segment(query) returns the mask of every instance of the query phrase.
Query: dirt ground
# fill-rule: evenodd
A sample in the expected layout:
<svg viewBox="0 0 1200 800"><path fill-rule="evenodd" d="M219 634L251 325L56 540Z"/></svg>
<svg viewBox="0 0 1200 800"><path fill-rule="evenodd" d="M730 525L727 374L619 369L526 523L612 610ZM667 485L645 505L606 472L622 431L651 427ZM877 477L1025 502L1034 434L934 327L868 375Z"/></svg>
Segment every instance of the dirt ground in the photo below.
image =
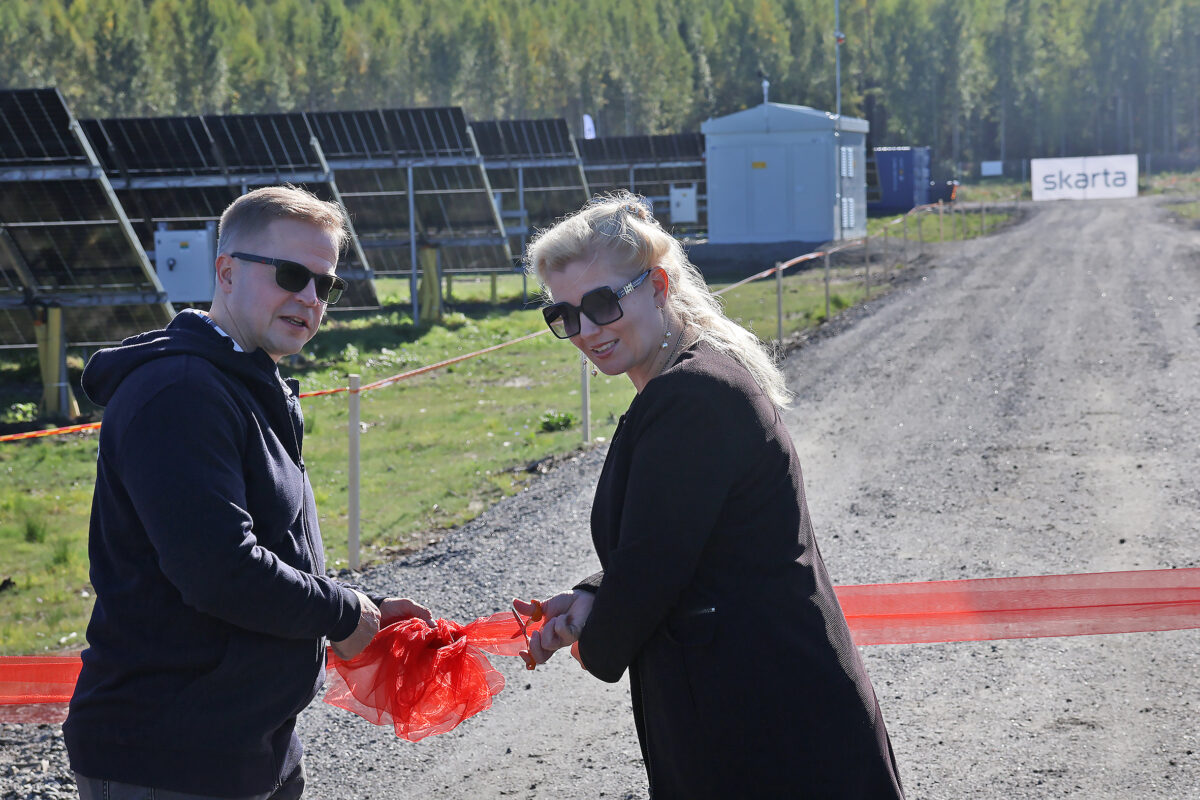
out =
<svg viewBox="0 0 1200 800"><path fill-rule="evenodd" d="M835 583L850 584L1200 566L1200 429L1190 411L1200 408L1200 230L1171 219L1161 197L1132 200L1022 206L1020 222L980 241L931 245L890 295L848 315L831 335L817 336L789 356L785 368L798 397L786 416L800 456L820 546ZM1200 798L1200 630L1185 631L970 643L876 646L862 649L889 727L909 798ZM493 707L449 733L411 745L338 709L315 703L300 719L310 777L308 796L320 798L645 798L646 788L624 682L610 686L591 679L564 658L526 674L515 659L494 659L510 683ZM552 594L595 570L587 532L588 505L604 452L598 449L567 463L426 551L367 571L362 583L425 601L440 615L465 621L500 608L509 597ZM0 797L70 797L58 726L0 726Z"/></svg>

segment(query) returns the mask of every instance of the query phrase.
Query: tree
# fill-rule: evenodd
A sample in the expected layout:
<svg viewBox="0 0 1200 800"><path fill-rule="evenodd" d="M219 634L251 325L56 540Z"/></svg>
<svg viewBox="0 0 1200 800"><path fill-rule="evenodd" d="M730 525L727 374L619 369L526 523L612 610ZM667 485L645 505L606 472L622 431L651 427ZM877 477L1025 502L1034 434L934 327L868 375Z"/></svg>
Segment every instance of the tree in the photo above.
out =
<svg viewBox="0 0 1200 800"><path fill-rule="evenodd" d="M85 113L98 116L129 116L145 114L152 110L148 90L153 79L149 58L149 17L144 4L118 0L91 0L90 3L75 3L72 10L78 9L82 18L80 28L93 31L90 44L85 50L92 86L85 101Z"/></svg>

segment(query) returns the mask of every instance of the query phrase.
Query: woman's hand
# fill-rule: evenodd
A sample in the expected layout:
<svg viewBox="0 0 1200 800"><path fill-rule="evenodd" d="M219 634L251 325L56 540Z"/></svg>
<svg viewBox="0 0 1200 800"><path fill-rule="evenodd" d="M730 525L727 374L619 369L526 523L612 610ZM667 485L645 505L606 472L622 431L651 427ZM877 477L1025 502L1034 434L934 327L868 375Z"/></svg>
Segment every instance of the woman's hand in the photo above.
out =
<svg viewBox="0 0 1200 800"><path fill-rule="evenodd" d="M572 654L585 670L577 648L577 642L589 615L595 598L595 594L581 589L559 594L540 603L544 618L544 623L541 629L530 634L530 647L528 653L535 663L544 663L559 649L570 646ZM514 599L514 606L522 615L532 616L537 608L533 603Z"/></svg>

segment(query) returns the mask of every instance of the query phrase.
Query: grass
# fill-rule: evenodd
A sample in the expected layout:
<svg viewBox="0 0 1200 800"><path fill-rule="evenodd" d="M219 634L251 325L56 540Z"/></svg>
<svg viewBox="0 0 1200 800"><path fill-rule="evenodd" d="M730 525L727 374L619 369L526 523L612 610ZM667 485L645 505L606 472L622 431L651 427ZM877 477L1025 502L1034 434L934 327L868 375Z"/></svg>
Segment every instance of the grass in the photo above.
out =
<svg viewBox="0 0 1200 800"><path fill-rule="evenodd" d="M809 263L817 265L801 271L796 268L786 271L782 280L784 317L783 330L785 338L799 331L819 325L826 320L825 305L824 271L819 260ZM773 278L744 285L723 296L726 314L765 340L775 340L778 330L778 316L775 284ZM865 299L866 293L861 264L853 267L841 266L830 269L830 311L834 314ZM878 274L874 273L876 285L872 287L872 297L879 293ZM727 284L713 284L715 291L722 288ZM876 269L882 270L882 265L877 265Z"/></svg>
<svg viewBox="0 0 1200 800"><path fill-rule="evenodd" d="M1187 202L1183 203L1171 203L1169 207L1171 212L1183 218L1195 220L1200 220L1200 202Z"/></svg>
<svg viewBox="0 0 1200 800"><path fill-rule="evenodd" d="M421 547L527 485L544 461L582 448L579 354L568 344L546 335L361 396L361 506L363 558L367 562ZM0 646L0 654L45 652L81 646L93 599L87 571L87 532L98 440L96 434L77 434L0 445L0 584ZM489 277L455 277L442 323L413 327L409 314L407 280L378 280L383 309L334 314L305 351L281 364L281 371L300 379L303 391L346 386L349 373L358 373L365 383L544 329L531 290L518 274L499 276L495 305ZM305 457L310 467L329 564L335 568L347 564L347 394L305 399ZM817 261L814 268L787 273L783 281L785 336L825 320L825 273ZM738 288L724 298L728 314L765 338L774 338L777 324L774 280L764 280ZM634 394L627 378L600 376L591 379L592 440L607 438ZM0 395L9 405L37 400L36 360L25 354L0 361ZM830 271L830 307L834 313L865 298L862 268L854 251ZM82 359L72 356L72 377L77 389ZM876 254L873 279L884 269Z"/></svg>
<svg viewBox="0 0 1200 800"><path fill-rule="evenodd" d="M68 436L33 447L0 445L0 473L5 487L0 493L0 586L9 586L0 590L0 653L18 653L60 649L81 642L93 601L88 576L87 527L95 470L95 437Z"/></svg>
<svg viewBox="0 0 1200 800"><path fill-rule="evenodd" d="M1152 194L1185 195L1193 197L1200 196L1200 171L1186 173L1172 172L1156 173L1142 178L1145 193Z"/></svg>
<svg viewBox="0 0 1200 800"><path fill-rule="evenodd" d="M868 236L882 238L885 234L890 238L904 238L907 229L907 240L914 241L937 242L976 238L983 235L983 226L989 232L994 232L1001 226L1011 221L1013 215L1012 211L971 210L946 206L940 217L936 209L910 214L905 222L902 215L868 218Z"/></svg>
<svg viewBox="0 0 1200 800"><path fill-rule="evenodd" d="M1022 201L1031 200L1031 188L1029 182L1017 179L1001 178L992 178L968 183L964 182L958 187L957 200L966 203L1006 203L1015 201L1018 197Z"/></svg>

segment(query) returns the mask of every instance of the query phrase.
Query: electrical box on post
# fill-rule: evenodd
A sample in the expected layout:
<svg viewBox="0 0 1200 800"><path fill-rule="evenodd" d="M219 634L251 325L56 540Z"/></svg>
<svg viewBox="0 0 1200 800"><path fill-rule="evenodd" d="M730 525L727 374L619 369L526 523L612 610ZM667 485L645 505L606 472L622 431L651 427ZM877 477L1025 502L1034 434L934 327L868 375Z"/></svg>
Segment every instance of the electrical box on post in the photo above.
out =
<svg viewBox="0 0 1200 800"><path fill-rule="evenodd" d="M158 277L171 303L206 303L212 301L215 284L215 230L211 228L195 230L161 230L155 232L155 264Z"/></svg>
<svg viewBox="0 0 1200 800"><path fill-rule="evenodd" d="M670 184L670 218L671 224L692 223L698 223L696 184Z"/></svg>

